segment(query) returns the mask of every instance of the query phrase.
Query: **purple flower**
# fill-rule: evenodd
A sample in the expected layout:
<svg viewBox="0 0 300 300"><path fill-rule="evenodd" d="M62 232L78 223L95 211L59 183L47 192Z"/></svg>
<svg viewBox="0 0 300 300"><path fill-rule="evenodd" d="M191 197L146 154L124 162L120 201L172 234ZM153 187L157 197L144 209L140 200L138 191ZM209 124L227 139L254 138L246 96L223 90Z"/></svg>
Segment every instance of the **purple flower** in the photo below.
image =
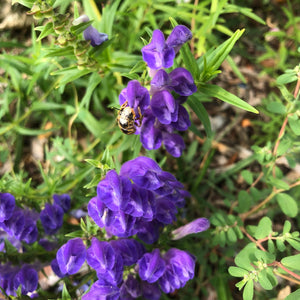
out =
<svg viewBox="0 0 300 300"><path fill-rule="evenodd" d="M174 91L178 94L182 96L189 96L196 92L197 88L195 84L194 85L194 80L190 72L184 68L176 68L168 74L165 70L161 69L157 71L151 82L151 94L155 95L154 94L159 91L165 90Z"/></svg>
<svg viewBox="0 0 300 300"><path fill-rule="evenodd" d="M58 264L58 262L56 258L52 260L51 263L51 267L53 271L58 277L62 278L67 275L65 274L67 273L62 273L62 272Z"/></svg>
<svg viewBox="0 0 300 300"><path fill-rule="evenodd" d="M163 275L159 279L159 284L163 292L168 293L172 292L177 289L182 288L186 283L186 282L194 277L195 261L195 257L185 251L174 248L168 250L164 256L165 266L165 271Z"/></svg>
<svg viewBox="0 0 300 300"><path fill-rule="evenodd" d="M2 223L0 223L0 227L10 235L15 237L19 235L22 231L24 229L25 223L25 218L23 210L19 209L21 208L16 207L14 210L12 215L10 219L7 220Z"/></svg>
<svg viewBox="0 0 300 300"><path fill-rule="evenodd" d="M80 238L75 238L70 240L60 248L57 252L56 257L57 263L61 272L61 274L65 274L69 275L74 274L79 271L79 270L83 264L86 258L86 250L85 246L83 242Z"/></svg>
<svg viewBox="0 0 300 300"><path fill-rule="evenodd" d="M141 284L142 289L142 293L143 299L152 300L159 300L161 296L161 292L159 288L159 286L157 282L153 283L149 283L146 281L142 281Z"/></svg>
<svg viewBox="0 0 300 300"><path fill-rule="evenodd" d="M38 285L38 275L36 270L28 265L24 265L14 278L14 287L16 291L21 284L21 293L25 295L29 292L32 292L37 289Z"/></svg>
<svg viewBox="0 0 300 300"><path fill-rule="evenodd" d="M53 234L57 232L61 227L63 223L63 218L64 212L60 205L54 204L52 205L46 202L45 207L41 212L40 215L41 222L42 224L46 234Z"/></svg>
<svg viewBox="0 0 300 300"><path fill-rule="evenodd" d="M15 235L16 238L29 244L30 244L36 241L38 236L38 230L36 224L36 222L29 216L25 216L24 222L24 226L21 232L17 235Z"/></svg>
<svg viewBox="0 0 300 300"><path fill-rule="evenodd" d="M15 200L14 196L9 193L0 193L0 222L2 222L11 218L12 215L15 207Z"/></svg>
<svg viewBox="0 0 300 300"><path fill-rule="evenodd" d="M83 33L84 39L88 41L89 40L92 47L93 45L93 47L101 45L104 42L108 40L108 36L107 34L98 32L97 29L92 26L90 26L86 28Z"/></svg>
<svg viewBox="0 0 300 300"><path fill-rule="evenodd" d="M126 88L122 90L119 96L119 101L120 105L124 104L127 100L128 106L134 109L136 116L138 116L139 112L138 108L139 108L142 115L143 115L150 103L150 96L148 90L144 87L136 80L131 80L128 84Z"/></svg>
<svg viewBox="0 0 300 300"><path fill-rule="evenodd" d="M104 281L99 279L99 280L94 283L88 293L84 294L81 299L84 300L91 300L89 299L98 300L118 300L120 295L120 292L118 287L116 286L110 285L105 282Z"/></svg>
<svg viewBox="0 0 300 300"><path fill-rule="evenodd" d="M124 266L130 266L136 263L141 257L145 252L145 249L143 245L137 241L133 239L119 239L117 240L112 240L110 243L115 252L121 255L123 262Z"/></svg>
<svg viewBox="0 0 300 300"><path fill-rule="evenodd" d="M162 224L156 220L154 220L151 222L145 222L141 220L140 222L137 222L136 226L138 229L137 235L139 239L141 239L144 243L148 244L152 244L158 241L160 232L160 230L163 226L163 224Z"/></svg>
<svg viewBox="0 0 300 300"><path fill-rule="evenodd" d="M110 210L115 211L122 209L127 206L131 192L132 188L131 183L129 179L118 175L115 170L110 170L106 175L104 179L100 181L97 187L97 193L98 197Z"/></svg>
<svg viewBox="0 0 300 300"><path fill-rule="evenodd" d="M54 194L53 196L54 204L59 205L63 210L65 214L70 208L71 206L71 199L69 195L67 194L57 195L59 194Z"/></svg>
<svg viewBox="0 0 300 300"><path fill-rule="evenodd" d="M142 292L141 286L139 281L138 281L131 273L123 283L120 288L120 299L124 300L128 299L135 299L141 296Z"/></svg>
<svg viewBox="0 0 300 300"><path fill-rule="evenodd" d="M166 44L170 47L174 48L176 54L178 52L182 45L192 38L192 34L191 32L186 26L182 25L177 25L172 31L168 38L167 39Z"/></svg>
<svg viewBox="0 0 300 300"><path fill-rule="evenodd" d="M199 218L191 222L172 231L172 238L173 240L177 240L182 238L190 234L198 233L206 230L209 228L210 224L209 220L205 218Z"/></svg>
<svg viewBox="0 0 300 300"><path fill-rule="evenodd" d="M142 256L142 257L138 262L139 270L139 274L142 280L146 281L150 283L154 283L155 282L164 274L166 265L164 260L163 259L160 255L160 253L159 249L154 249L151 253L147 253Z"/></svg>
<svg viewBox="0 0 300 300"><path fill-rule="evenodd" d="M142 53L143 59L148 65L150 69L154 69L167 68L172 67L175 56L175 50L167 44L166 45L165 39L163 34L160 30L156 29L153 33L152 39L150 43L142 48Z"/></svg>
<svg viewBox="0 0 300 300"><path fill-rule="evenodd" d="M38 243L46 250L48 251L52 251L57 248L58 244L59 243L52 241L47 240L49 239L44 238L42 239L40 239Z"/></svg>
<svg viewBox="0 0 300 300"><path fill-rule="evenodd" d="M181 156L183 151L185 148L185 144L182 137L180 135L173 133L164 132L163 135L163 141L166 149L171 155L175 157L179 157Z"/></svg>

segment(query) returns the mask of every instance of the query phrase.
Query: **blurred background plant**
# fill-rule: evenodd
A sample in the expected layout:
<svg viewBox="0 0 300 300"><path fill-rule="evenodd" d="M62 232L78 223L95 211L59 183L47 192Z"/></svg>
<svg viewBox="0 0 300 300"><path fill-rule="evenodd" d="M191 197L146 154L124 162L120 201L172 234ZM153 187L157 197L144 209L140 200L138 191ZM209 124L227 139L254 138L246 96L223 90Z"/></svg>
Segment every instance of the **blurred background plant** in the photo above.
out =
<svg viewBox="0 0 300 300"><path fill-rule="evenodd" d="M164 295L162 299L253 299L283 299L295 291L288 299L297 299L299 292L299 219L298 212L300 193L299 137L300 133L299 86L300 5L297 0L283 1L241 1L217 0L195 1L90 1L53 0L42 1L20 0L4 5L0 17L1 40L0 69L0 193L13 193L19 206L41 210L54 194L70 193L73 214L66 216L63 228L58 234L61 245L68 237L83 235L90 237L95 234L95 227L78 219L78 210L84 216L89 199L95 195L95 187L109 169L119 170L122 163L143 154L156 160L163 169L175 175L192 195L186 208L182 210L177 227L203 215L210 219L212 225L209 231L175 242L178 248L190 251L197 257L196 277L182 289L170 295ZM193 75L199 92L189 98L185 106L189 111L192 124L184 139L187 146L180 158L175 159L163 151L143 150L137 135L126 136L117 128L115 108L119 108L118 94L132 78L149 87L149 80L140 50L149 41L154 29L160 29L168 36L176 22L190 28L194 36L188 47L184 47L176 60L176 66L183 64ZM89 277L74 276L73 280L65 279L66 288L61 297L61 281L49 283L52 273L46 268L48 278L38 291L41 297L60 298L77 297L75 283L83 286ZM82 33L90 23L99 31L108 35L108 41L93 48L84 40ZM40 249L33 244L24 260L28 260L40 250L39 259L46 264L56 255ZM1 262L12 261L10 244L6 240L6 252L1 252ZM72 21L85 13L92 22L73 26ZM81 48L61 41L73 34ZM253 114L254 110L240 99L257 108L259 115ZM233 277L243 277L240 282Z"/></svg>

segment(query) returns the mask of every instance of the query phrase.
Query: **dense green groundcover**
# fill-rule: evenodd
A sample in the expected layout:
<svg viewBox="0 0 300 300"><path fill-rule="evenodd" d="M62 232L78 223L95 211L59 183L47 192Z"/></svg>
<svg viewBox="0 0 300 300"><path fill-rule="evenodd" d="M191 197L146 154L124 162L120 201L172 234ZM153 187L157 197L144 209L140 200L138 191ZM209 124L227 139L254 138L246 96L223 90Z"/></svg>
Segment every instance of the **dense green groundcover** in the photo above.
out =
<svg viewBox="0 0 300 300"><path fill-rule="evenodd" d="M298 1L178 0L123 0L106 1L86 0L13 0L8 16L26 16L26 25L31 19L31 27L14 27L0 19L0 211L0 298L9 299L143 299L288 299L300 299L300 239L299 235L300 173L300 22Z"/></svg>

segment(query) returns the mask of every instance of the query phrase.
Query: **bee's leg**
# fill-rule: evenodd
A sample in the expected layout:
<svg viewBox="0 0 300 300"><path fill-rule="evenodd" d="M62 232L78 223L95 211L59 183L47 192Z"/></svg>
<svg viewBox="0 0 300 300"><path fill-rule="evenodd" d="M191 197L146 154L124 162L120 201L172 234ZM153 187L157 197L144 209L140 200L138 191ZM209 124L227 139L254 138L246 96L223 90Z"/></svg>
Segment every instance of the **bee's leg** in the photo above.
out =
<svg viewBox="0 0 300 300"><path fill-rule="evenodd" d="M122 105L120 109L122 109L126 107L128 103L128 100L126 100Z"/></svg>
<svg viewBox="0 0 300 300"><path fill-rule="evenodd" d="M140 123L136 126L141 127L143 118L143 115L141 113L140 107L138 107L139 119L138 117L139 122Z"/></svg>

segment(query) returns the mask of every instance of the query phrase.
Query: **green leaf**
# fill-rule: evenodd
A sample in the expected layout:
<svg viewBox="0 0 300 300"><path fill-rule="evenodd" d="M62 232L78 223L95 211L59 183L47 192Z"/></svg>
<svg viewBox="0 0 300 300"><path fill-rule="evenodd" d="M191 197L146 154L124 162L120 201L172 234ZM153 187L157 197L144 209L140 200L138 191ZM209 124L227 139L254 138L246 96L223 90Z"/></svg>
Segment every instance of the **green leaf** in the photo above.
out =
<svg viewBox="0 0 300 300"><path fill-rule="evenodd" d="M220 86L208 84L201 84L198 88L198 90L202 93L211 97L214 97L244 110L255 113L259 112L253 107L243 100L220 87Z"/></svg>
<svg viewBox="0 0 300 300"><path fill-rule="evenodd" d="M277 78L276 83L279 85L284 85L292 82L297 81L298 78L295 72L291 73L286 73L281 75Z"/></svg>
<svg viewBox="0 0 300 300"><path fill-rule="evenodd" d="M281 262L285 267L290 268L296 270L300 270L300 254L296 254L298 255L289 256L282 259Z"/></svg>
<svg viewBox="0 0 300 300"><path fill-rule="evenodd" d="M244 288L243 293L243 300L251 300L253 299L254 291L254 284L252 279L248 281Z"/></svg>
<svg viewBox="0 0 300 300"><path fill-rule="evenodd" d="M247 184L251 185L253 182L253 176L252 172L251 172L248 170L243 170L241 173L241 175L247 183Z"/></svg>
<svg viewBox="0 0 300 300"><path fill-rule="evenodd" d="M12 0L12 5L15 5L13 4L18 3L29 8L32 8L33 5L36 0Z"/></svg>
<svg viewBox="0 0 300 300"><path fill-rule="evenodd" d="M38 37L36 41L40 41L40 40L49 35L54 33L53 24L54 23L50 22L48 23L44 26L40 26L35 28L35 30L40 30L41 32Z"/></svg>
<svg viewBox="0 0 300 300"><path fill-rule="evenodd" d="M288 123L292 131L298 136L300 135L300 120L296 114L294 114L288 117Z"/></svg>
<svg viewBox="0 0 300 300"><path fill-rule="evenodd" d="M191 73L193 77L196 81L199 79L200 75L200 71L195 58L191 52L191 51L188 45L186 44L184 44L181 49L180 51L184 64L189 72Z"/></svg>
<svg viewBox="0 0 300 300"><path fill-rule="evenodd" d="M289 137L285 137L281 139L276 155L279 156L283 155L284 154L289 150L291 149L293 143L291 139Z"/></svg>
<svg viewBox="0 0 300 300"><path fill-rule="evenodd" d="M290 217L296 217L298 213L298 206L296 200L294 199L289 195L285 193L279 193L281 194L277 194L276 197L278 203L281 209L284 214Z"/></svg>
<svg viewBox="0 0 300 300"><path fill-rule="evenodd" d="M228 271L231 276L236 277L243 277L249 273L247 270L237 267L233 266L229 267Z"/></svg>
<svg viewBox="0 0 300 300"><path fill-rule="evenodd" d="M282 115L286 114L286 108L282 103L278 102L272 102L268 103L266 107L268 111L269 111L276 114L280 114Z"/></svg>
<svg viewBox="0 0 300 300"><path fill-rule="evenodd" d="M70 31L75 35L79 35L81 33L93 23L93 20L89 20L91 21L81 23L77 25L74 25L70 27Z"/></svg>
<svg viewBox="0 0 300 300"><path fill-rule="evenodd" d="M96 72L95 72L90 76L89 81L87 87L86 93L85 94L81 101L80 106L81 107L86 106L88 109L90 101L90 100L93 93L97 86L101 83L102 79L98 73Z"/></svg>
<svg viewBox="0 0 300 300"><path fill-rule="evenodd" d="M267 217L263 217L260 221L258 225L254 234L254 237L257 239L261 239L267 237L271 232L272 234L272 223L271 219Z"/></svg>
<svg viewBox="0 0 300 300"><path fill-rule="evenodd" d="M237 236L233 228L229 228L227 232L227 237L229 242L231 243L235 243L237 240Z"/></svg>
<svg viewBox="0 0 300 300"><path fill-rule="evenodd" d="M254 243L250 243L239 252L236 256L234 261L237 266L247 270L249 271L253 271L254 269L252 262L255 258L254 256L254 252L256 249L256 247Z"/></svg>
<svg viewBox="0 0 300 300"><path fill-rule="evenodd" d="M202 123L204 127L207 137L211 137L212 135L212 131L210 122L208 114L202 103L200 101L201 95L198 93L195 94L190 96L189 97L187 101L188 104L195 113L199 119Z"/></svg>
<svg viewBox="0 0 300 300"><path fill-rule="evenodd" d="M27 128L19 126L15 126L14 128L19 134L29 136L35 136L43 134L54 131L58 128L53 128L45 130L41 129L35 129Z"/></svg>
<svg viewBox="0 0 300 300"><path fill-rule="evenodd" d="M71 297L68 291L65 282L64 284L62 294L62 300L70 300L71 298Z"/></svg>
<svg viewBox="0 0 300 300"><path fill-rule="evenodd" d="M64 235L67 237L75 238L78 237L82 237L83 235L83 231L81 230L76 230L78 231L74 231L70 233Z"/></svg>
<svg viewBox="0 0 300 300"><path fill-rule="evenodd" d="M300 242L297 240L290 238L289 237L286 241L295 249L298 251L300 251Z"/></svg>
<svg viewBox="0 0 300 300"><path fill-rule="evenodd" d="M297 289L297 290L286 297L285 300L299 300L300 298L300 289Z"/></svg>
<svg viewBox="0 0 300 300"><path fill-rule="evenodd" d="M284 181L280 179L272 177L268 177L267 183L268 181L272 186L277 188L278 189L289 190L290 188L288 184Z"/></svg>
<svg viewBox="0 0 300 300"><path fill-rule="evenodd" d="M45 57L49 57L64 56L74 56L74 48L70 46L69 47L61 48L51 48L45 49L46 53Z"/></svg>
<svg viewBox="0 0 300 300"><path fill-rule="evenodd" d="M276 241L276 245L279 251L281 252L285 251L286 247L284 243L284 242L283 238L277 238Z"/></svg>
<svg viewBox="0 0 300 300"><path fill-rule="evenodd" d="M266 270L263 270L258 273L258 280L263 289L267 290L271 290L273 287L267 275Z"/></svg>
<svg viewBox="0 0 300 300"><path fill-rule="evenodd" d="M244 31L244 29L242 30L237 30L228 40L224 42L214 50L212 51L208 51L209 54L207 54L201 57L198 62L199 69L201 74L200 77L200 81L202 82L206 82L213 78L215 76L216 72L222 63L226 58L238 39L240 38Z"/></svg>
<svg viewBox="0 0 300 300"><path fill-rule="evenodd" d="M291 221L290 223L287 219L284 224L283 230L283 234L289 233L291 229Z"/></svg>

